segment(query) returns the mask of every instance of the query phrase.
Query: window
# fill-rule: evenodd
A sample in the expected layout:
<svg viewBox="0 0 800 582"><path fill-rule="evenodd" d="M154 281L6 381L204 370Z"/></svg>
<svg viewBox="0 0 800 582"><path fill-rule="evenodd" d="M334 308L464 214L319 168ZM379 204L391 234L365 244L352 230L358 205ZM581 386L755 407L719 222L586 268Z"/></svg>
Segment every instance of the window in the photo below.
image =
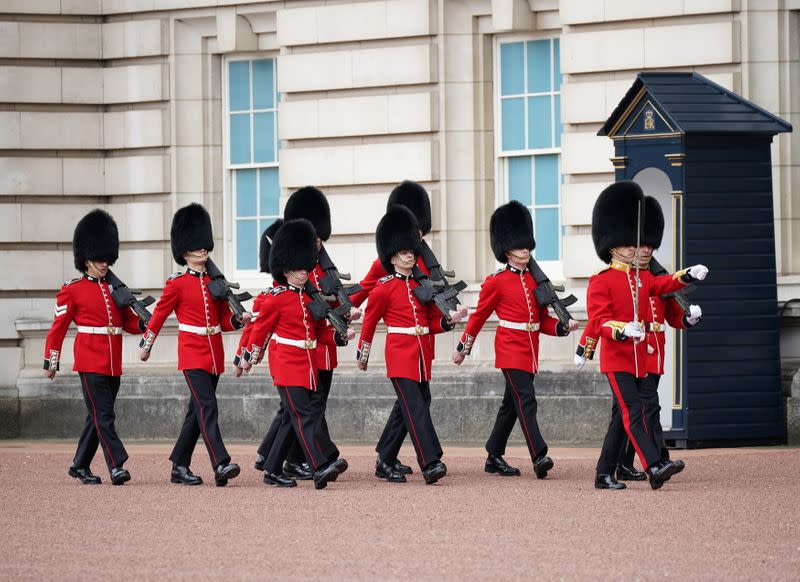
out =
<svg viewBox="0 0 800 582"><path fill-rule="evenodd" d="M559 62L559 39L546 39L499 43L499 68L497 113L499 120L500 136L497 147L500 195L499 200L518 200L530 209L533 217L536 246L534 254L538 261L561 261L560 174L560 139L562 131L560 117L560 92L561 76Z"/></svg>
<svg viewBox="0 0 800 582"><path fill-rule="evenodd" d="M275 58L253 60L231 60L227 62L227 146L226 151L227 167L230 171L230 186L232 194L233 235L236 271L257 271L259 236L279 215L278 143L277 134L277 102Z"/></svg>

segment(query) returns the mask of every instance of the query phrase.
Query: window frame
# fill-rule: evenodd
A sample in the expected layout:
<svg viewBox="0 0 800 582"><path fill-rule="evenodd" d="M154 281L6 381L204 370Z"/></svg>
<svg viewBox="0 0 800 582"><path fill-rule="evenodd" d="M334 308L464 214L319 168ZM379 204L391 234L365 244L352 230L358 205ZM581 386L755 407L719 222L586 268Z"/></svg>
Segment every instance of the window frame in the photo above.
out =
<svg viewBox="0 0 800 582"><path fill-rule="evenodd" d="M557 281L563 281L564 240L563 225L562 171L561 162L562 149L561 144L557 147L514 150L503 151L502 146L503 139L502 128L502 114L501 101L510 97L502 97L501 78L501 45L519 42L525 43L530 41L559 40L559 57L561 46L561 35L549 33L520 33L505 35L495 35L493 42L493 126L495 130L494 148L495 170L495 207L509 202L509 183L508 159L516 157L531 157L531 165L535 166L534 158L543 155L556 155L558 162L558 205L532 205L528 207L557 208L558 214L559 234L558 239L559 261L536 260L550 278ZM562 73L562 81L558 91L531 93L522 93L525 119L527 124L528 100L531 97L557 94L559 102L558 110L560 114L563 79ZM555 116L555 107L551 107L551 139L554 144L558 125ZM535 194L535 167L531 171L531 192ZM527 77L527 50L523 43L524 64L523 69ZM554 87L554 67L551 67L551 88ZM551 44L550 58L552 64L554 57ZM525 137L527 143L528 127L526 126ZM561 136L563 137L563 124L561 124ZM535 209L532 213L535 222ZM527 85L522 88L527 91Z"/></svg>
<svg viewBox="0 0 800 582"><path fill-rule="evenodd" d="M280 172L279 160L281 145L278 129L278 111L280 96L277 86L278 70L278 52L256 53L225 55L222 60L222 151L225 264L232 266L225 269L231 273L230 277L241 284L242 288L257 289L269 286L272 282L271 275L259 272L258 264L255 269L239 269L237 262L237 227L235 174L237 170L275 168ZM250 63L250 108L246 112L251 116L250 131L250 140L251 156L254 149L253 134L254 130L253 115L260 112L274 112L273 136L276 147L274 162L252 162L236 164L231 163L230 114L235 113L230 110L230 64L238 61L246 61ZM275 96L274 109L253 109L252 61L269 59L273 61L273 89ZM279 206L275 219L282 217L279 186ZM256 188L260 189L260 179L256 172ZM254 221L259 222L262 215L257 215Z"/></svg>

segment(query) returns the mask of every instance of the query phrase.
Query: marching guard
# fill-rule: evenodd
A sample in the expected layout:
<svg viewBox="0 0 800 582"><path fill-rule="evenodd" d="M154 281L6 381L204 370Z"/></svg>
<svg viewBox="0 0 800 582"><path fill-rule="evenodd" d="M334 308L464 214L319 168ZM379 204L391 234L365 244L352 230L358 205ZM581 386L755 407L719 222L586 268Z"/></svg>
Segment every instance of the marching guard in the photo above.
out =
<svg viewBox="0 0 800 582"><path fill-rule="evenodd" d="M538 370L539 333L555 336L565 336L578 327L578 321L570 320L567 328L557 319L549 315L547 306L540 306L532 293L537 286L527 266L535 245L531 213L525 206L515 200L496 209L490 220L490 234L492 250L497 260L506 265L485 279L481 289L476 310L470 316L451 360L459 366L470 353L477 335L490 315L495 311L499 319L495 340L495 367L501 370L505 379L505 392L492 432L486 444L488 456L484 468L485 472L508 476L520 476L519 469L508 465L503 458L506 445L515 421L519 420L537 478L543 479L554 466L552 459L547 455L548 448L537 423L537 404L533 380Z"/></svg>
<svg viewBox="0 0 800 582"><path fill-rule="evenodd" d="M178 369L182 371L190 392L190 399L183 426L170 457L172 462L171 483L200 486L202 479L190 470L191 459L198 438L202 436L212 464L216 486L225 486L240 473L240 467L233 462L223 442L218 423L218 408L216 389L220 376L224 372L225 362L221 332L238 330L249 320L251 313L245 313L240 319L233 314L227 302L213 297L209 288L210 277L206 269L209 253L214 247L210 217L203 206L193 203L178 210L174 215L171 228L171 248L174 260L187 268L169 277L140 344L140 360L147 361L155 341L167 317L175 311L178 321Z"/></svg>
<svg viewBox="0 0 800 582"><path fill-rule="evenodd" d="M601 193L593 209L592 234L597 255L609 266L590 279L587 294L587 308L590 325L595 327L601 347L600 371L607 376L613 396L612 416L597 465L595 487L599 489L621 489L626 487L614 478L624 434L628 436L646 472L652 489L659 489L672 476L683 468L679 463L661 459L661 453L648 433L644 417L643 383L647 372L648 360L645 319L650 308L650 297L674 292L695 281L704 279L709 271L704 265L696 265L669 275L654 276L640 268L638 253L640 241L641 215L644 198L641 188L633 181L622 181L611 185ZM621 419L625 431L621 434L616 428Z"/></svg>
<svg viewBox="0 0 800 582"><path fill-rule="evenodd" d="M250 333L250 341L253 351L251 359L256 364L264 355L261 346L265 345L269 336L268 358L270 371L283 405L283 415L264 464L264 483L275 486L291 487L296 485L296 481L283 473L283 466L292 443L297 440L313 472L312 477L316 489L322 489L348 469L347 461L339 456L339 451L331 439L324 421L315 350L320 342L331 346L344 345L356 334L349 328L347 337L342 337L324 320L315 321L307 305L313 300L304 290L318 259L315 230L311 223L304 219L286 220L275 235L269 255L270 270L273 277L279 284L268 292L260 305L258 317Z"/></svg>
<svg viewBox="0 0 800 582"><path fill-rule="evenodd" d="M395 407L399 409L405 430L410 435L424 479L427 484L435 483L446 475L447 469L441 460L442 450L430 414L430 384L433 355L431 335L448 331L467 314L464 307L450 313L450 322L431 304L423 305L412 291L420 284L412 275L412 269L416 263L420 241L418 223L411 211L403 205L392 205L379 223L376 232L376 244L380 261L387 275L381 278L370 293L357 350L357 364L359 369L366 371L377 323L382 319L387 327L385 351L386 370L397 395ZM378 446L378 460L395 461L403 439L382 439ZM396 471L387 461L384 467L376 466L376 475L392 482L406 482L405 475ZM383 434L390 430L391 415Z"/></svg>
<svg viewBox="0 0 800 582"><path fill-rule="evenodd" d="M99 445L102 449L113 485L122 485L132 477L123 465L129 457L116 431L114 405L119 390L122 371L122 331L138 335L142 330L139 319L130 308L120 309L112 298L112 289L106 279L109 269L118 258L119 243L118 228L112 217L105 211L96 209L84 216L76 226L73 239L74 266L83 276L66 282L57 295L54 320L45 342L44 363L45 376L52 380L60 368L63 341L70 323L75 322L77 329L73 350L74 354L73 370L79 373L87 414L74 459L68 471L69 475L86 484L100 484L101 478L91 473L90 465Z"/></svg>

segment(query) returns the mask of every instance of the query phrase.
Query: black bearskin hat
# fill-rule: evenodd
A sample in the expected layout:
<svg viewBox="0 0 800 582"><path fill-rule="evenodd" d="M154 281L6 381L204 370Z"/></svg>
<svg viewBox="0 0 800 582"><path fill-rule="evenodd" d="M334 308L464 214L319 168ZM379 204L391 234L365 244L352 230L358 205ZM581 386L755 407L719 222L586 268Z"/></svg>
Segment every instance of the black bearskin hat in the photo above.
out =
<svg viewBox="0 0 800 582"><path fill-rule="evenodd" d="M74 264L76 269L81 272L86 271L86 261L97 260L106 260L110 266L117 260L119 248L119 235L116 223L110 214L100 209L95 209L83 217L76 226L73 238L73 244Z"/></svg>
<svg viewBox="0 0 800 582"><path fill-rule="evenodd" d="M632 181L621 181L610 185L599 196L595 204L592 215L592 236L597 255L605 263L611 263L611 249L620 246L636 245L637 239L637 214L639 210L639 204L644 198L643 193L639 185Z"/></svg>
<svg viewBox="0 0 800 582"><path fill-rule="evenodd" d="M265 229L261 236L259 246L259 262L260 272L265 273L270 273L269 260L271 247L276 233L284 224L284 219L278 219Z"/></svg>
<svg viewBox="0 0 800 582"><path fill-rule="evenodd" d="M662 242L663 234L665 225L663 212L659 203L653 196L646 196L644 202L644 226L641 238L642 244L658 249Z"/></svg>
<svg viewBox="0 0 800 582"><path fill-rule="evenodd" d="M275 233L269 255L269 266L273 279L282 285L287 283L285 272L295 270L313 270L318 262L318 254L316 244L317 234L313 226L307 219L295 219L286 221Z"/></svg>
<svg viewBox="0 0 800 582"><path fill-rule="evenodd" d="M497 260L503 263L507 262L506 252L512 249L526 248L531 250L535 249L535 243L531 213L522 203L513 200L508 203L497 208L492 215L490 221L490 237L492 250Z"/></svg>
<svg viewBox="0 0 800 582"><path fill-rule="evenodd" d="M429 196L425 188L418 183L410 180L406 180L394 188L389 197L387 204L387 211L394 205L401 205L407 207L415 216L420 228L425 236L431 231L432 226L431 205Z"/></svg>
<svg viewBox="0 0 800 582"><path fill-rule="evenodd" d="M210 217L203 205L192 203L179 209L173 217L170 234L171 240L171 248L174 260L180 265L187 265L182 255L191 250L204 249L210 252L214 249L213 235Z"/></svg>
<svg viewBox="0 0 800 582"><path fill-rule="evenodd" d="M323 241L327 241L331 235L331 217L329 204L323 192L312 186L305 186L294 192L288 199L284 212L285 221L302 218L308 220L314 227L318 237Z"/></svg>
<svg viewBox="0 0 800 582"><path fill-rule="evenodd" d="M417 257L420 243L418 222L411 210L401 204L390 207L380 221L376 230L376 246L380 261L387 273L393 273L394 267L391 263L392 257L401 250L412 250Z"/></svg>

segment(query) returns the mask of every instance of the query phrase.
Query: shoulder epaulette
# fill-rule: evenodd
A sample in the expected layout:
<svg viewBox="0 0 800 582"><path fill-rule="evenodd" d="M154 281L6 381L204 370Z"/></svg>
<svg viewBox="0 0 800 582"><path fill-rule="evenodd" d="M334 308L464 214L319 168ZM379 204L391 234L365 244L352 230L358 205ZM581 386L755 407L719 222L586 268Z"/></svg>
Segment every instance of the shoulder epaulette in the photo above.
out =
<svg viewBox="0 0 800 582"><path fill-rule="evenodd" d="M173 280L178 278L186 273L186 271L179 271L174 273L168 277L168 280Z"/></svg>
<svg viewBox="0 0 800 582"><path fill-rule="evenodd" d="M272 295L277 295L287 290L287 287L283 286L275 286L266 292Z"/></svg>
<svg viewBox="0 0 800 582"><path fill-rule="evenodd" d="M394 275L390 274L381 278L378 282L383 284L393 279L394 277Z"/></svg>
<svg viewBox="0 0 800 582"><path fill-rule="evenodd" d="M63 285L65 287L82 279L82 277L78 277L68 280L66 280Z"/></svg>
<svg viewBox="0 0 800 582"><path fill-rule="evenodd" d="M489 275L491 277L495 276L505 271L506 269L503 267L501 267L494 272Z"/></svg>

